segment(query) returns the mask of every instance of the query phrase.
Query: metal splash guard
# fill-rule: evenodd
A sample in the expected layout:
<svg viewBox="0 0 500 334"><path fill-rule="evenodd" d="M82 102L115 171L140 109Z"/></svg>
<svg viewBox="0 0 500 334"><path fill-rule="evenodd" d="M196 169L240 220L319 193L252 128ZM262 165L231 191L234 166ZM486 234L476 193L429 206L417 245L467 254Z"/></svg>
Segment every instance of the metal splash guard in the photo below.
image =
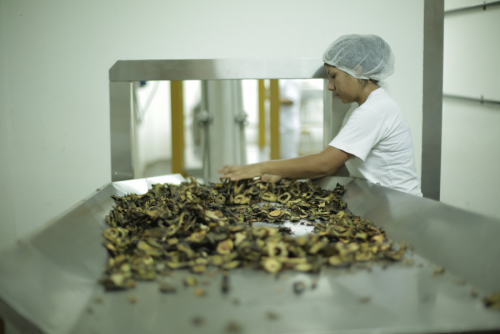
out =
<svg viewBox="0 0 500 334"><path fill-rule="evenodd" d="M385 229L388 237L396 242L405 241L415 246L410 255L413 265L405 265L404 261L392 264L354 265L348 269L324 267L318 275L286 271L276 276L260 270L241 268L230 271L230 292L221 294L222 274L214 270L212 277L202 274L198 279L206 293L202 298L194 295L192 288L182 286L182 279L191 274L187 271L176 271L168 278L177 288L176 294L161 294L157 282L139 282L135 289L115 292L105 292L98 282L108 257L101 238L105 224L104 219L114 203L110 195L122 196L127 193L145 193L153 183L180 183L185 180L179 174L160 177L111 183L15 246L2 254L0 261L0 314L23 333L156 333L161 332L184 333L222 333L230 322L241 324L241 333L500 333L500 312L484 308L480 297L500 289L500 221L430 200L413 196L353 178L333 177L321 179L317 183L326 189L333 189L338 182L346 187L345 200L350 211ZM309 227L295 223L285 222L298 234L307 233ZM291 286L298 281L305 282L307 289L297 296ZM445 267L444 274L434 275L435 267ZM204 320L199 326L193 323L195 316ZM273 320L265 315L272 311L278 318Z"/></svg>

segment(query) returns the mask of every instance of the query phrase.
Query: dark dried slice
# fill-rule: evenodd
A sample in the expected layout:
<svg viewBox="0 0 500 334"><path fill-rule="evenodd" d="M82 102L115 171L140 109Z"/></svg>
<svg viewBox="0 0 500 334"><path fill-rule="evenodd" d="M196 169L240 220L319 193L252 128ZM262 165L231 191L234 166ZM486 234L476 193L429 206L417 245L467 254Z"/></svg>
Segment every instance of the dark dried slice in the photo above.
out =
<svg viewBox="0 0 500 334"><path fill-rule="evenodd" d="M166 282L161 282L159 288L162 293L175 293L176 291L176 287Z"/></svg>
<svg viewBox="0 0 500 334"><path fill-rule="evenodd" d="M282 204L286 204L291 198L291 194L288 192L286 192L284 193L277 198L278 202Z"/></svg>
<svg viewBox="0 0 500 334"><path fill-rule="evenodd" d="M367 303L371 301L371 297L364 297L359 299L360 303Z"/></svg>
<svg viewBox="0 0 500 334"><path fill-rule="evenodd" d="M230 288L229 281L229 277L227 273L226 273L223 275L221 287L221 291L225 294L225 293L229 292Z"/></svg>
<svg viewBox="0 0 500 334"><path fill-rule="evenodd" d="M226 197L222 194L218 194L215 199L215 203L221 204L225 204L226 202Z"/></svg>
<svg viewBox="0 0 500 334"><path fill-rule="evenodd" d="M226 331L232 333L238 333L242 331L242 327L240 323L236 322L233 321L228 324L226 328Z"/></svg>
<svg viewBox="0 0 500 334"><path fill-rule="evenodd" d="M257 187L251 187L247 190L247 194L249 194L253 196L257 195L261 192L260 191Z"/></svg>
<svg viewBox="0 0 500 334"><path fill-rule="evenodd" d="M270 192L266 192L262 195L261 196L261 200L271 202L276 202L277 198L276 195Z"/></svg>
<svg viewBox="0 0 500 334"><path fill-rule="evenodd" d="M437 268L433 271L433 276L437 276L443 274L445 272L445 268L441 267Z"/></svg>
<svg viewBox="0 0 500 334"><path fill-rule="evenodd" d="M242 194L238 195L234 198L234 203L237 204L246 204L250 202L250 198L247 197Z"/></svg>
<svg viewBox="0 0 500 334"><path fill-rule="evenodd" d="M198 316L193 317L192 319L192 323L197 326L198 326L202 325L205 321L205 319L201 316L198 315Z"/></svg>
<svg viewBox="0 0 500 334"><path fill-rule="evenodd" d="M301 282L295 282L293 285L293 289L296 294L300 294L304 292L306 288L306 284L300 281Z"/></svg>
<svg viewBox="0 0 500 334"><path fill-rule="evenodd" d="M279 315L276 313L272 311L268 311L267 313L266 311L266 317L271 320L275 320L279 318Z"/></svg>

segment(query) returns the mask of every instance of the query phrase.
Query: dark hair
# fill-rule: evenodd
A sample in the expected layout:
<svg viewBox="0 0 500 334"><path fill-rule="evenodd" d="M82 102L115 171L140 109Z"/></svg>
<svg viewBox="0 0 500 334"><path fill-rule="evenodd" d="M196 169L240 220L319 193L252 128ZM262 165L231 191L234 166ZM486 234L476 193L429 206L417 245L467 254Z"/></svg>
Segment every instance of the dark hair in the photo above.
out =
<svg viewBox="0 0 500 334"><path fill-rule="evenodd" d="M378 85L379 81L380 80L368 79L369 80L363 79L358 79L358 81L364 89L364 87L369 83L367 82L371 82L377 85Z"/></svg>

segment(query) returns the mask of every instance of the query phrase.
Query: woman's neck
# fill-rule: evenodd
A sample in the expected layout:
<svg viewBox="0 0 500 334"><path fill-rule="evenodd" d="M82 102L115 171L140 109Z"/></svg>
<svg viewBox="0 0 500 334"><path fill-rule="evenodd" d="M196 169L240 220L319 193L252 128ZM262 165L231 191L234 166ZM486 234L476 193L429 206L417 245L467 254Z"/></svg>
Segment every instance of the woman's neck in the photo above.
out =
<svg viewBox="0 0 500 334"><path fill-rule="evenodd" d="M360 106L365 103L371 93L376 90L380 88L377 84L370 82L368 82L368 84L362 88L357 100L356 101L358 104Z"/></svg>

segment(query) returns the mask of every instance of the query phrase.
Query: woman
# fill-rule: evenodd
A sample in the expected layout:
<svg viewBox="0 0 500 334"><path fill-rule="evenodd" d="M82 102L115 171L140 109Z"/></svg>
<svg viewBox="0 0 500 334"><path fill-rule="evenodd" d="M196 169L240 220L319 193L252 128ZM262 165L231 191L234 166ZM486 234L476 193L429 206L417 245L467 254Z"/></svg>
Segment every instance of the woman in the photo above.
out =
<svg viewBox="0 0 500 334"><path fill-rule="evenodd" d="M259 177L265 182L277 182L282 178L316 178L336 174L345 164L351 176L361 178L391 188L422 197L418 178L416 174L413 147L410 129L400 108L397 104L378 83L392 74L394 69L394 56L388 44L376 35L345 35L333 42L324 53L323 59L329 80L328 88L344 103L355 102L360 106L346 115L339 133L323 152L293 159L269 161L245 166L225 166L219 170L223 177L234 181Z"/></svg>

